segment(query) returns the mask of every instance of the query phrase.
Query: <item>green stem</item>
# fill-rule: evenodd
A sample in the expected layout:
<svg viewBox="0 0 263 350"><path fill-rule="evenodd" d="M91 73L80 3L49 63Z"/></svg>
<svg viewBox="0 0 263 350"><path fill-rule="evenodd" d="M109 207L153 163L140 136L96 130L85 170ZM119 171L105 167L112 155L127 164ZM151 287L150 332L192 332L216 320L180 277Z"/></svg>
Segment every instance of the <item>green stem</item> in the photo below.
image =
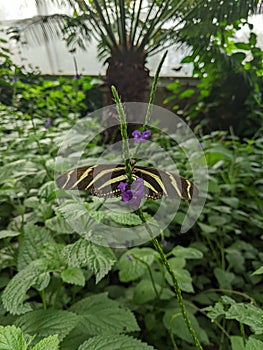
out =
<svg viewBox="0 0 263 350"><path fill-rule="evenodd" d="M137 257L132 254L131 253L131 257L132 257L137 260L139 261L146 266L149 273L149 274L153 287L154 290L157 298L159 299L160 298L160 294L157 289L155 283L152 273L151 269L149 265L144 260Z"/></svg>
<svg viewBox="0 0 263 350"><path fill-rule="evenodd" d="M130 157L129 144L127 130L126 115L124 109L117 91L115 87L113 86L111 87L112 91L112 95L113 94L117 109L117 111L120 121L120 128L122 139L122 152L124 159L125 168L129 183L132 183L133 179L132 178L132 168L130 160L132 158Z"/></svg>
<svg viewBox="0 0 263 350"><path fill-rule="evenodd" d="M157 85L159 78L160 71L164 61L167 55L168 51L166 51L163 56L157 68L157 69L156 73L154 77L152 86L150 96L146 113L145 120L143 127L143 130L147 129L146 128L150 123L152 107L154 102L157 86ZM133 153L132 158L134 159L138 151L141 146L141 143L137 143L137 144Z"/></svg>
<svg viewBox="0 0 263 350"><path fill-rule="evenodd" d="M151 229L147 223L145 218L141 209L138 209L136 212L137 214L145 225L146 228L148 232L152 238L152 242L157 252L159 253L162 263L165 267L172 279L173 285L181 311L183 317L187 327L197 348L197 349L202 350L204 350L203 349L199 341L193 328L190 320L188 317L186 309L178 282L169 262L166 257L157 239L153 237L153 234Z"/></svg>
<svg viewBox="0 0 263 350"><path fill-rule="evenodd" d="M43 290L45 289L41 290L41 292L40 292L43 305L43 309L46 310L47 310L47 306L45 296L45 290Z"/></svg>
<svg viewBox="0 0 263 350"><path fill-rule="evenodd" d="M150 122L152 107L155 97L157 85L159 79L159 75L164 61L167 55L168 51L165 51L165 52L158 66L156 73L154 77L150 95L148 106L145 118L145 123L143 129L145 129L145 128Z"/></svg>
<svg viewBox="0 0 263 350"><path fill-rule="evenodd" d="M242 337L243 341L243 345L246 346L246 337L244 328L244 324L240 322L240 330Z"/></svg>

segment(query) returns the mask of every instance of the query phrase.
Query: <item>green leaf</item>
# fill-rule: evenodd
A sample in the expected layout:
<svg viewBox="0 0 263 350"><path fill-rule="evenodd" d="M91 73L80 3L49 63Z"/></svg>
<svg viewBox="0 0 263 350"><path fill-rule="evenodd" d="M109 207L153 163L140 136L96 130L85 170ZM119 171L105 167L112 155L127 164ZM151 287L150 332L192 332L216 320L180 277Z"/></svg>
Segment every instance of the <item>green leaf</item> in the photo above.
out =
<svg viewBox="0 0 263 350"><path fill-rule="evenodd" d="M243 338L239 336L232 336L230 337L231 343L231 350L245 350Z"/></svg>
<svg viewBox="0 0 263 350"><path fill-rule="evenodd" d="M134 302L138 304L143 304L150 301L151 300L158 298L158 293L160 292L161 288L161 286L160 285L155 283L156 292L155 290L151 281L152 280L143 280L139 282L134 289L134 293L133 298ZM156 293L157 291L157 295Z"/></svg>
<svg viewBox="0 0 263 350"><path fill-rule="evenodd" d="M52 196L55 197L55 192L57 188L54 181L50 181L45 183L39 188L38 195L47 199L48 200L52 198Z"/></svg>
<svg viewBox="0 0 263 350"><path fill-rule="evenodd" d="M81 269L76 267L66 268L61 274L61 277L64 282L82 286L86 285L85 284L85 278L83 273Z"/></svg>
<svg viewBox="0 0 263 350"><path fill-rule="evenodd" d="M110 336L99 336L91 338L87 341L82 344L78 349L79 350L135 350L155 350L153 347L145 343L143 343L139 340L126 335L115 335L114 337Z"/></svg>
<svg viewBox="0 0 263 350"><path fill-rule="evenodd" d="M191 56L188 56L184 57L181 61L181 63L192 63L193 61L193 57Z"/></svg>
<svg viewBox="0 0 263 350"><path fill-rule="evenodd" d="M263 332L263 310L258 307L255 306L250 304L239 303L235 303L230 306L229 310L225 312L225 315L226 319L234 319L241 323L242 323L249 326L255 334L262 334Z"/></svg>
<svg viewBox="0 0 263 350"><path fill-rule="evenodd" d="M144 275L147 270L147 265L149 266L153 263L155 254L154 250L150 248L133 248L124 253L121 257L118 263L119 273L119 278L121 282L129 282L135 280Z"/></svg>
<svg viewBox="0 0 263 350"><path fill-rule="evenodd" d="M139 330L136 320L134 316L130 310L120 307L119 303L115 301L108 298L106 294L98 294L90 297L84 298L77 303L71 307L71 310L81 316L81 321L79 326L89 335L98 335L104 333L112 334L116 334L124 332L131 332Z"/></svg>
<svg viewBox="0 0 263 350"><path fill-rule="evenodd" d="M53 243L53 240L49 234L49 232L43 227L38 226L31 223L24 225L24 233L22 237L21 243L19 244L18 257L18 269L19 271L26 267L33 261L42 257L43 257L42 250L46 243Z"/></svg>
<svg viewBox="0 0 263 350"><path fill-rule="evenodd" d="M115 222L121 225L130 226L136 226L141 224L142 222L138 215L131 213L115 213L113 212L108 215L109 219L110 218Z"/></svg>
<svg viewBox="0 0 263 350"><path fill-rule="evenodd" d="M98 245L84 239L81 239L74 243L75 244L68 245L63 249L62 253L66 260L69 266L74 267L82 267L86 266L95 274L97 283L110 271L116 260L115 256L110 248Z"/></svg>
<svg viewBox="0 0 263 350"><path fill-rule="evenodd" d="M9 237L14 237L20 235L21 233L17 231L7 230L1 230L0 233L0 239L6 238Z"/></svg>
<svg viewBox="0 0 263 350"><path fill-rule="evenodd" d="M234 273L223 270L219 268L215 268L214 270L214 274L217 279L218 282L221 289L232 289L232 284L235 278L235 277Z"/></svg>
<svg viewBox="0 0 263 350"><path fill-rule="evenodd" d="M180 267L178 267L177 258L172 258L168 260L170 264L177 280L179 285L180 289L186 292L192 293L194 290L192 284L192 278L190 274L187 270ZM170 273L169 275L167 271L165 271L165 277L168 283L172 286L173 286L172 277L171 279Z"/></svg>
<svg viewBox="0 0 263 350"><path fill-rule="evenodd" d="M3 350L26 350L27 348L26 342L23 335L22 330L14 326L5 326L7 327L0 326L0 349Z"/></svg>
<svg viewBox="0 0 263 350"><path fill-rule="evenodd" d="M66 220L67 224L71 226L73 230L80 234L85 233L89 231L88 225L89 227L88 220L89 214L90 214L84 204L78 201L71 200L67 200L65 203L61 204L57 210L58 213L62 215L65 220Z"/></svg>
<svg viewBox="0 0 263 350"><path fill-rule="evenodd" d="M62 217L54 216L56 217L52 217L52 218L45 221L45 226L49 229L55 232L57 233L55 234L60 234L69 233L69 234L73 233L73 229L72 228L66 221L63 217Z"/></svg>
<svg viewBox="0 0 263 350"><path fill-rule="evenodd" d="M35 340L39 341L43 338L53 335L57 335L60 341L77 325L79 320L79 316L71 312L63 310L35 310L28 313L24 315L19 317L14 323L21 328L24 332L35 336Z"/></svg>
<svg viewBox="0 0 263 350"><path fill-rule="evenodd" d="M59 342L58 334L51 336L43 339L32 348L32 350L59 350L59 346L60 340Z"/></svg>
<svg viewBox="0 0 263 350"><path fill-rule="evenodd" d="M234 208L237 208L239 204L239 200L240 201L238 198L234 197L221 197L220 200L226 204Z"/></svg>
<svg viewBox="0 0 263 350"><path fill-rule="evenodd" d="M260 308L255 306L251 304L240 303L236 303L234 299L226 296L220 297L220 301L216 303L214 307L210 306L202 310L207 312L207 316L213 320L214 320L219 316L224 315L226 319L233 319L248 326L252 329L255 334L261 334L263 331L263 312Z"/></svg>
<svg viewBox="0 0 263 350"><path fill-rule="evenodd" d="M257 269L257 270L252 273L252 275L256 275L263 274L263 266L261 266L261 267Z"/></svg>
<svg viewBox="0 0 263 350"><path fill-rule="evenodd" d="M263 342L261 340L254 338L251 336L250 336L246 344L245 350L262 350L263 348Z"/></svg>
<svg viewBox="0 0 263 350"><path fill-rule="evenodd" d="M210 226L209 225L198 222L198 224L201 229L204 233L209 234L214 232L218 229L216 227Z"/></svg>
<svg viewBox="0 0 263 350"><path fill-rule="evenodd" d="M179 307L175 307L166 311L164 315L163 320L164 325L169 332L171 331L178 337L190 343L193 343L193 340L187 327ZM187 310L187 314L193 328L198 336L199 339L202 343L209 344L208 336L203 328L199 326L199 324L196 318L192 312L191 313L192 309L188 308Z"/></svg>
<svg viewBox="0 0 263 350"><path fill-rule="evenodd" d="M46 261L40 259L34 261L27 266L27 268L23 269L12 278L6 287L2 295L3 304L6 310L13 314L17 314L17 315L25 313L32 309L29 303L24 303L26 296L27 291L36 283L39 276L43 273L47 271L47 265Z"/></svg>
<svg viewBox="0 0 263 350"><path fill-rule="evenodd" d="M196 92L196 90L192 89L188 88L190 89L187 89L180 94L179 93L179 97L180 99L187 98L195 94Z"/></svg>
<svg viewBox="0 0 263 350"><path fill-rule="evenodd" d="M179 245L175 247L171 252L174 256L177 256L186 259L202 259L203 257L203 253L197 249L196 248L188 247L183 247Z"/></svg>
<svg viewBox="0 0 263 350"><path fill-rule="evenodd" d="M214 306L209 306L201 310L206 311L207 311L207 315L212 321L216 320L216 318L225 314L224 306L221 302L217 302Z"/></svg>

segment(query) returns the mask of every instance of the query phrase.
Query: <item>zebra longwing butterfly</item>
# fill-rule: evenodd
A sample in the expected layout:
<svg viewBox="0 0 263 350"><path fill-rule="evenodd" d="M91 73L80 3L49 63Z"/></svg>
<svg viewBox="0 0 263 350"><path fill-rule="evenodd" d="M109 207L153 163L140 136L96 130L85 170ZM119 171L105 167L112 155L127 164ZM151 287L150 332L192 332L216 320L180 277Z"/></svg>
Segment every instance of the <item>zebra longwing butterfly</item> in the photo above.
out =
<svg viewBox="0 0 263 350"><path fill-rule="evenodd" d="M114 165L97 164L99 165L85 166L70 170L59 176L56 180L58 187L67 190L86 190L95 196L107 198L121 196L121 192L118 186L121 182L127 181L127 176L123 165L112 166ZM171 198L180 198L189 200L198 195L198 191L195 185L186 179L176 174L148 167L134 166L132 177L134 181L138 178L142 178L144 181L143 183L145 187L145 197L149 199L159 199L164 196Z"/></svg>

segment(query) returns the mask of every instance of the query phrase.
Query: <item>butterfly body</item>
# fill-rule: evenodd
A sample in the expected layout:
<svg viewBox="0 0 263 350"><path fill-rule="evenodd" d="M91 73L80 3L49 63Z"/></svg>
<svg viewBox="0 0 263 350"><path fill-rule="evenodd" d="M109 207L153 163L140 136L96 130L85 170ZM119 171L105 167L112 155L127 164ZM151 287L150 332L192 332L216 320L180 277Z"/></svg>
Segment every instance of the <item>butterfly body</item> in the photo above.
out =
<svg viewBox="0 0 263 350"><path fill-rule="evenodd" d="M84 166L67 171L56 179L57 187L67 190L84 190L89 191L93 195L106 198L121 196L121 192L118 188L119 183L127 181L127 177L124 165L97 164L99 165ZM197 188L188 180L176 174L149 167L134 166L132 177L134 181L138 178L142 178L144 180L145 192L145 197L149 199L159 199L163 197L174 198L191 199L198 194Z"/></svg>

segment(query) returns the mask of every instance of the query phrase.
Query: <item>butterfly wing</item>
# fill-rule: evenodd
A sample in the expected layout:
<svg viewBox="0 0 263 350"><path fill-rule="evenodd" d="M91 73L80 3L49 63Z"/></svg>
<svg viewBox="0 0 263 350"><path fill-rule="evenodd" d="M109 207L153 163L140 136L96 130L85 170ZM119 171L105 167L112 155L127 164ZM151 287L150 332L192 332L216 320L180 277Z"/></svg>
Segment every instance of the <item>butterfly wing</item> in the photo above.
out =
<svg viewBox="0 0 263 350"><path fill-rule="evenodd" d="M137 166L139 167L134 167L134 173L139 177L143 178L147 193L146 197L152 199L158 199L164 196L171 198L179 198L189 200L198 195L198 191L195 185L188 180L176 174L149 167L141 167Z"/></svg>
<svg viewBox="0 0 263 350"><path fill-rule="evenodd" d="M117 197L121 195L121 191L117 187L121 181L126 181L127 179L124 166L120 166L106 165L98 164L100 165L87 166L76 168L66 172L58 177L56 181L58 187L67 190L84 190L88 191L93 195L100 197L110 198L111 197Z"/></svg>
<svg viewBox="0 0 263 350"><path fill-rule="evenodd" d="M118 188L119 183L127 181L127 177L124 165L116 165L118 166L98 164L100 165L87 166L76 168L66 172L57 178L56 181L58 187L67 190L84 190L88 191L93 195L106 198L121 196L121 192ZM139 177L143 179L146 190L146 198L156 200L165 196L169 198L180 198L189 200L198 195L198 189L190 181L176 174L148 167L143 167L135 166L133 169L133 178L134 180Z"/></svg>

